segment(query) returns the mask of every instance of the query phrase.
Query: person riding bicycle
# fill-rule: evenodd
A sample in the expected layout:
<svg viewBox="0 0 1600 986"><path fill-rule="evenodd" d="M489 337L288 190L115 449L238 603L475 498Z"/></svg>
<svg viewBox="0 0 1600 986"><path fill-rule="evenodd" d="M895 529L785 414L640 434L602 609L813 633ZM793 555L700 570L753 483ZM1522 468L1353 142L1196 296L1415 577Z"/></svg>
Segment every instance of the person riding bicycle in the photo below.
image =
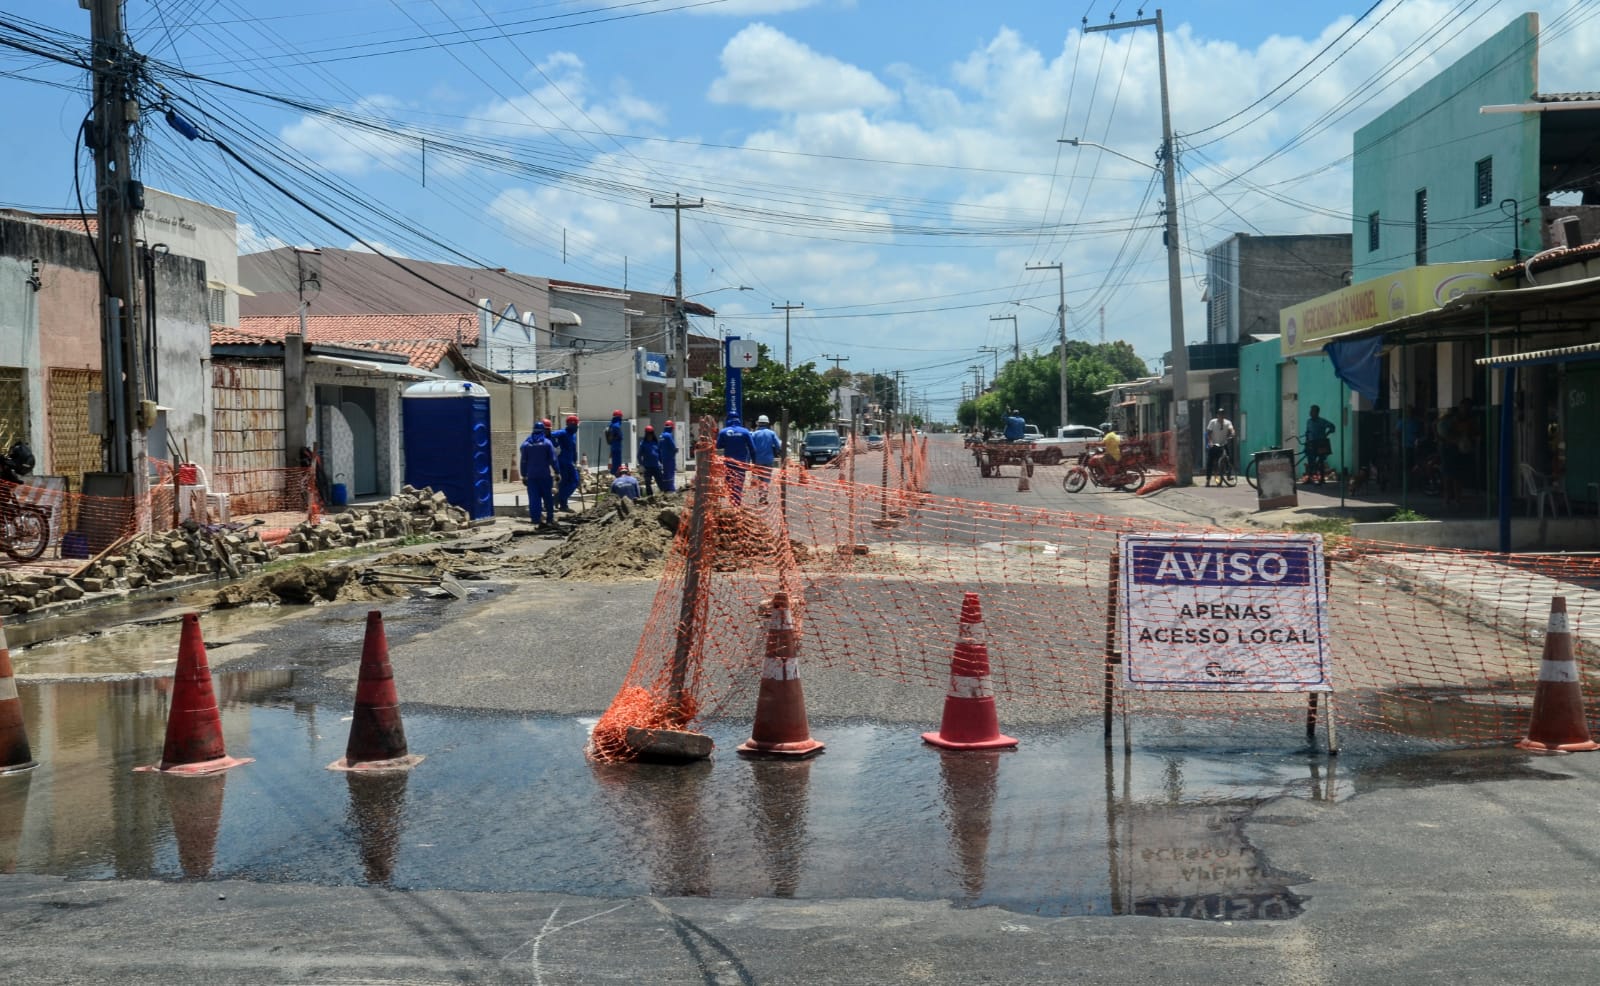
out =
<svg viewBox="0 0 1600 986"><path fill-rule="evenodd" d="M1206 487L1210 486L1214 471L1219 464L1224 453L1235 437L1235 429L1224 408L1218 407L1213 418L1206 424Z"/></svg>
<svg viewBox="0 0 1600 986"><path fill-rule="evenodd" d="M1320 405L1311 405L1304 436L1307 477L1315 476L1316 485L1322 485L1327 468L1327 461L1331 451L1330 437L1335 431L1335 427L1327 419L1320 417Z"/></svg>

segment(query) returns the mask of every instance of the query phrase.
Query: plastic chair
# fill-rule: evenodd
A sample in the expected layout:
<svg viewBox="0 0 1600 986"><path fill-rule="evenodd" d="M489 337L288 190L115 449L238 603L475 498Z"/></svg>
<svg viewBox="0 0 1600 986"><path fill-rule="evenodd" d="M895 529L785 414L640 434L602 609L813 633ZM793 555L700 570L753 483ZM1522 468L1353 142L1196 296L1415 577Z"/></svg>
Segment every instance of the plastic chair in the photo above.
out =
<svg viewBox="0 0 1600 986"><path fill-rule="evenodd" d="M1529 515L1543 519L1548 501L1551 517L1559 516L1560 508L1564 508L1568 517L1572 516L1571 505L1564 488L1551 483L1549 478L1540 473L1527 463L1521 463L1519 467L1524 494L1529 498Z"/></svg>

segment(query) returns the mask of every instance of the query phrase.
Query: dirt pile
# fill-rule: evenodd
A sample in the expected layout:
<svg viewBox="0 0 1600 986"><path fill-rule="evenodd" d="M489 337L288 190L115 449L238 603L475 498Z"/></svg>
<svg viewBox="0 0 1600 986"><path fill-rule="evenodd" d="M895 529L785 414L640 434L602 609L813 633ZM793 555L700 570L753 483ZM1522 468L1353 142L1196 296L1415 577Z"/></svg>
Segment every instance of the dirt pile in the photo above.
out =
<svg viewBox="0 0 1600 986"><path fill-rule="evenodd" d="M361 569L343 565L319 567L308 564L299 564L288 568L264 573L224 587L213 594L212 605L217 608L231 608L256 604L276 605L287 604L302 605L338 601L362 601L391 598L406 594L405 588L381 584L364 585L359 578Z"/></svg>
<svg viewBox="0 0 1600 986"><path fill-rule="evenodd" d="M528 569L532 574L552 578L570 578L591 581L620 581L655 578L661 575L680 521L679 510L684 501L672 500L669 505L657 497L637 502L619 500L593 515L585 514L568 540L535 560Z"/></svg>

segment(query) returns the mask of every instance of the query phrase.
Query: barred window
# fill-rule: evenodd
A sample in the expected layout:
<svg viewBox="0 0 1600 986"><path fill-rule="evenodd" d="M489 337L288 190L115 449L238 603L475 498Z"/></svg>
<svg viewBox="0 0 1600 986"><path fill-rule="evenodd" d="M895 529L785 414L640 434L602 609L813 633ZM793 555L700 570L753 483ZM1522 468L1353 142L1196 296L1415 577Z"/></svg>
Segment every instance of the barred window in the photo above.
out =
<svg viewBox="0 0 1600 986"><path fill-rule="evenodd" d="M1490 204L1493 197L1492 184L1492 156L1478 161L1475 166L1475 207L1482 207Z"/></svg>
<svg viewBox="0 0 1600 986"><path fill-rule="evenodd" d="M1379 249L1380 241L1380 213L1375 211L1369 214L1367 221L1368 245L1369 252L1374 252Z"/></svg>
<svg viewBox="0 0 1600 986"><path fill-rule="evenodd" d="M1428 231L1427 227L1428 213L1427 189L1417 190L1415 200L1415 263L1418 267L1427 264Z"/></svg>
<svg viewBox="0 0 1600 986"><path fill-rule="evenodd" d="M226 291L222 289L209 289L207 295L207 316L210 323L215 324L226 324Z"/></svg>

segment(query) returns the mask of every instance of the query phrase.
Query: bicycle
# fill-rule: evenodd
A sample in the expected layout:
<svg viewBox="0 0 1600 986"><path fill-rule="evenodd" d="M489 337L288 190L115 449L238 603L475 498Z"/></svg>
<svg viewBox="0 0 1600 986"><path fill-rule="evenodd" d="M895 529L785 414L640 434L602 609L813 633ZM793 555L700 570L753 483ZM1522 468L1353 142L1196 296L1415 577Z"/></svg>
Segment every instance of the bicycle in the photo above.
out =
<svg viewBox="0 0 1600 986"><path fill-rule="evenodd" d="M1214 448L1220 449L1217 459L1208 475L1207 480L1217 479L1222 487L1233 487L1237 481L1238 472L1226 445L1222 446L1209 446L1208 450Z"/></svg>
<svg viewBox="0 0 1600 986"><path fill-rule="evenodd" d="M1336 479L1333 469L1327 464L1327 455L1315 457L1320 463L1320 471L1313 473L1311 464L1312 456L1306 451L1302 449L1295 457L1293 474L1296 484L1316 482L1320 483L1329 479ZM1253 455L1242 471L1247 482L1252 489L1259 489L1257 473L1256 459ZM1300 435L1292 436L1282 445L1263 451L1281 451L1301 443Z"/></svg>

